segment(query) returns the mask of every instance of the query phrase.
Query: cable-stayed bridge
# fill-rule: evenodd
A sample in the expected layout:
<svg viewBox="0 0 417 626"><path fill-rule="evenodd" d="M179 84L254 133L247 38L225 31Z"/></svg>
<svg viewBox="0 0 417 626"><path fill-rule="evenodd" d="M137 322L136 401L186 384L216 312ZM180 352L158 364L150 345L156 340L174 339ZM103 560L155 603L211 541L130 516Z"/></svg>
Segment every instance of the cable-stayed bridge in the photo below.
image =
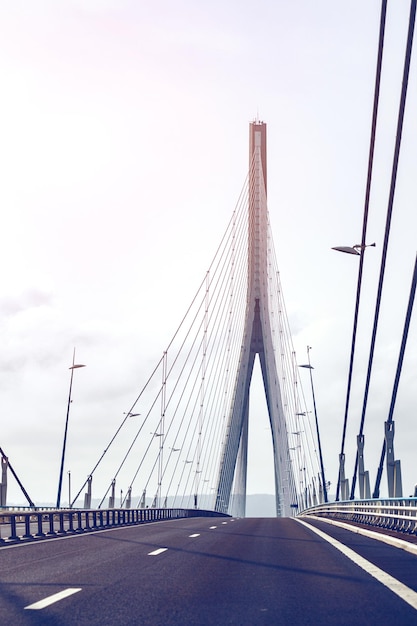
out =
<svg viewBox="0 0 417 626"><path fill-rule="evenodd" d="M250 387L255 358L259 357L271 429L275 478L277 516L287 516L322 500L326 490L318 462L317 439L302 391L282 294L267 207L266 123L256 121L250 125L250 148L249 173L230 221L208 269L174 336L127 411L119 428L93 466L85 483L74 497L71 506L76 506L82 496L86 508L90 508L96 472L110 471L107 491L102 496L99 508L106 505L112 509L122 492L120 506L162 508L175 506L211 509L224 513L231 512L243 516L245 512L248 445ZM124 450L118 444L119 434L133 419L139 426ZM132 493L140 495L133 504ZM74 362L71 376L78 365Z"/></svg>
<svg viewBox="0 0 417 626"><path fill-rule="evenodd" d="M62 495L66 464L66 440L70 419L71 395L74 373L81 364L73 360L56 501L57 510L66 499L69 508L91 508L92 502L98 503L98 509L119 507L130 509L181 507L245 515L248 463L249 425L257 426L257 414L250 415L250 395L253 371L259 362L267 408L271 441L277 516L292 516L329 499L325 462L334 451L321 449L312 373L308 349L308 363L298 363L287 318L267 206L267 157L266 124L257 120L250 125L248 174L238 201L212 260L174 335L146 379L139 382L130 406L124 407L123 418L94 458L88 458L89 469L82 484L69 485L68 499ZM365 254L368 246L367 227L376 138L387 4L382 2L361 242L352 247L340 246L336 248L360 256L351 349L337 478L332 476L336 502L356 499L378 499L381 494L381 482L385 470L388 497L402 497L401 463L394 453L394 411L413 308L417 274L414 268L390 405L385 422L381 422L381 452L374 485L366 462L365 423L386 268L410 72L415 18L415 2L411 2L388 202L381 260L359 430L355 435L356 454L353 475L349 477L345 459L352 379ZM13 452L0 449L2 464L0 506L7 506L7 482L10 475L18 481L29 505L34 504L13 467ZM299 375L300 365L309 369L311 385L306 402Z"/></svg>
<svg viewBox="0 0 417 626"><path fill-rule="evenodd" d="M90 509L93 501L98 508L154 509L179 507L245 515L248 454L249 410L252 374L257 359L261 369L272 443L276 508L276 516L291 516L308 507L327 500L326 487L317 427L303 394L282 292L267 205L267 143L266 124L258 120L250 124L248 173L240 195L212 260L174 335L146 379L142 381L130 406L126 407L116 431L109 434L105 449L98 451L83 484L69 486L68 499L63 485L67 467L66 446L73 390L81 366L74 349L56 503L57 510L67 501L67 507ZM7 475L19 480L11 459L1 450L3 462L1 505L7 506ZM108 487L99 493L95 486L104 482ZM29 505L35 504L20 484ZM256 430L256 414L250 421Z"/></svg>
<svg viewBox="0 0 417 626"><path fill-rule="evenodd" d="M232 215L212 261L170 342L138 391L116 431L111 433L105 449L97 455L84 482L73 494L69 493L67 509L90 509L99 496L98 509L158 510L176 509L203 510L245 517L250 418L256 427L256 415L250 416L250 395L253 370L257 359L261 370L272 444L277 517L291 517L328 502L328 484L325 473L309 350L307 346L308 363L298 364L284 303L267 204L267 144L266 123L256 120L249 126L249 163L248 174ZM393 413L414 299L417 274L415 270L411 289L395 383L374 494L378 498L385 458L389 497L402 497L401 467L394 455L394 428ZM354 500L357 477L360 499L370 499L369 471L365 470L363 433L358 434L358 452L351 494L344 466L344 430L336 501ZM76 362L74 349L56 507L62 507L67 432L69 423L74 372L83 365ZM7 470L20 479L2 450L2 507L7 505ZM306 401L299 374L300 367L309 369L311 385ZM360 276L366 246L364 233L362 244L341 250L361 256ZM107 476L107 490L94 494L95 477ZM21 485L30 507L36 506ZM121 438L130 426L130 439ZM358 280L358 309L360 284Z"/></svg>
<svg viewBox="0 0 417 626"><path fill-rule="evenodd" d="M312 371L308 352L308 363L297 364L282 294L267 209L266 124L257 120L250 124L249 173L233 215L212 262L176 332L95 463L86 480L67 507L61 505L66 436L69 423L74 372L82 366L73 356L56 508L38 508L21 486L31 506L21 510L8 510L5 502L8 470L19 480L3 451L2 486L3 510L0 514L0 550L4 550L0 617L4 623L104 624L117 620L134 624L312 624L338 624L417 623L417 581L415 574L417 523L417 498L402 499L399 462L394 458L392 411L386 425L385 454L389 489L394 497L385 500L362 498L366 483L362 439L358 436L360 499L329 502L320 440ZM277 519L244 519L249 433L251 380L256 358L261 368L272 441ZM100 470L111 477L97 507L92 507L94 480ZM309 369L314 414L309 411L299 377L299 366ZM134 419L139 426L126 447L118 446L120 432ZM404 351L417 278L413 280L402 345ZM341 490L346 496L348 479L341 472ZM17 551L26 544L33 549Z"/></svg>
<svg viewBox="0 0 417 626"><path fill-rule="evenodd" d="M0 543L3 560L0 605L1 623L30 623L89 624L93 623L200 624L336 624L417 623L417 582L416 573L417 497L403 498L400 461L394 453L394 411L415 297L417 271L414 267L390 406L383 426L385 433L373 491L365 459L364 424L382 294L399 159L416 9L416 0L412 1L384 240L353 478L346 476L345 444L363 265L367 243L366 230L375 137L386 5L383 1L362 238L358 245L338 248L360 257L349 375L335 501L329 499L310 360L298 364L286 314L267 207L266 124L258 120L250 124L248 176L229 223L211 263L176 332L146 380L141 383L117 430L110 434L105 450L99 451L84 482L63 506L63 481L74 372L83 365L73 357L56 507L40 508L31 499L2 448ZM250 409L252 374L257 361L261 370L272 444L277 519L244 519L248 465L249 424L257 421ZM7 482L10 475L19 482L29 506L17 510L7 508ZM306 402L299 375L300 366L309 369L311 388ZM98 475L106 475L107 487L99 496L99 506L92 506ZM380 497L382 475L386 477L388 497ZM130 428L128 440L121 435ZM21 549L25 541L32 549Z"/></svg>

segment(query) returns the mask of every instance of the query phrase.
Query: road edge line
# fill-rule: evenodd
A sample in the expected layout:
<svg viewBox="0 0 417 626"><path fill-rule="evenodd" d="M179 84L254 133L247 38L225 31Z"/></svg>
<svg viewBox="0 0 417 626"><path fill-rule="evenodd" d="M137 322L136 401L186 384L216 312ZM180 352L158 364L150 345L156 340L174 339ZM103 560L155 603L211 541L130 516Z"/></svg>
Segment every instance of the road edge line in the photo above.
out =
<svg viewBox="0 0 417 626"><path fill-rule="evenodd" d="M411 553L417 555L417 544L410 543L404 539L399 538L388 535L357 526L353 526L341 521L324 518L317 516L308 516L312 519L325 522L329 524L337 526L350 531L354 533L363 535L368 537L388 544Z"/></svg>
<svg viewBox="0 0 417 626"><path fill-rule="evenodd" d="M407 586L357 553L329 535L310 524L297 518L293 519L315 533L333 546L358 566L376 579L413 608L417 611L417 593Z"/></svg>

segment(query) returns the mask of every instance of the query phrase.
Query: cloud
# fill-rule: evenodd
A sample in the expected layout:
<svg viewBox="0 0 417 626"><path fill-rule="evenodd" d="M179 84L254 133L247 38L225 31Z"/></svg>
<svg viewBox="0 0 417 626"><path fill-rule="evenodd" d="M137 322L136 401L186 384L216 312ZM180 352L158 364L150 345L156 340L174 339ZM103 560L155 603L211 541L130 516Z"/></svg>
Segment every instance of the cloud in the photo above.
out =
<svg viewBox="0 0 417 626"><path fill-rule="evenodd" d="M0 316L9 317L35 308L52 306L53 302L53 296L51 292L33 287L34 288L27 288L19 293L0 296Z"/></svg>

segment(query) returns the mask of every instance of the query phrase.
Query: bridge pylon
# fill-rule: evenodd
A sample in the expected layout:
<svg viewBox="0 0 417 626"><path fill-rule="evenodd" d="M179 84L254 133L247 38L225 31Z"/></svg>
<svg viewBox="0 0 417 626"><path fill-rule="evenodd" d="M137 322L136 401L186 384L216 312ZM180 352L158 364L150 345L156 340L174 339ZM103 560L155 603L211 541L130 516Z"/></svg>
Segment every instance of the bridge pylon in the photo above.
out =
<svg viewBox="0 0 417 626"><path fill-rule="evenodd" d="M225 439L224 440L217 486L215 510L224 513L230 512L230 501L233 488L234 514L245 516L248 439L249 401L251 381L256 354L259 358L272 436L274 465L276 512L278 517L291 515L291 508L289 487L292 480L287 431L272 335L268 288L268 230L266 124L258 120L250 124L249 159L248 244L248 282L244 332Z"/></svg>

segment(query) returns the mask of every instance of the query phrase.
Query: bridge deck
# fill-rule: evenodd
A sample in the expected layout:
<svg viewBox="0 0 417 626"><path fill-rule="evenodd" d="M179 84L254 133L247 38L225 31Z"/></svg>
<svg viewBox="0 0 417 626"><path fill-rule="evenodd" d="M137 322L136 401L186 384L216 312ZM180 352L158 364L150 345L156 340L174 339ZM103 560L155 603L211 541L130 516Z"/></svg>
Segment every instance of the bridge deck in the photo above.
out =
<svg viewBox="0 0 417 626"><path fill-rule="evenodd" d="M293 519L228 519L198 518L165 521L138 526L132 526L2 548L0 622L18 624L51 623L84 625L117 623L161 625L178 624L235 624L253 626L257 624L332 624L361 625L394 623L409 624L417 623L417 611L411 605L417 597L416 557L403 550L326 523L314 521L308 527ZM312 525L343 544L374 566L373 576L312 530ZM388 587L395 578L397 589L408 590L406 601ZM382 584L375 577L375 571L386 572L386 582Z"/></svg>

